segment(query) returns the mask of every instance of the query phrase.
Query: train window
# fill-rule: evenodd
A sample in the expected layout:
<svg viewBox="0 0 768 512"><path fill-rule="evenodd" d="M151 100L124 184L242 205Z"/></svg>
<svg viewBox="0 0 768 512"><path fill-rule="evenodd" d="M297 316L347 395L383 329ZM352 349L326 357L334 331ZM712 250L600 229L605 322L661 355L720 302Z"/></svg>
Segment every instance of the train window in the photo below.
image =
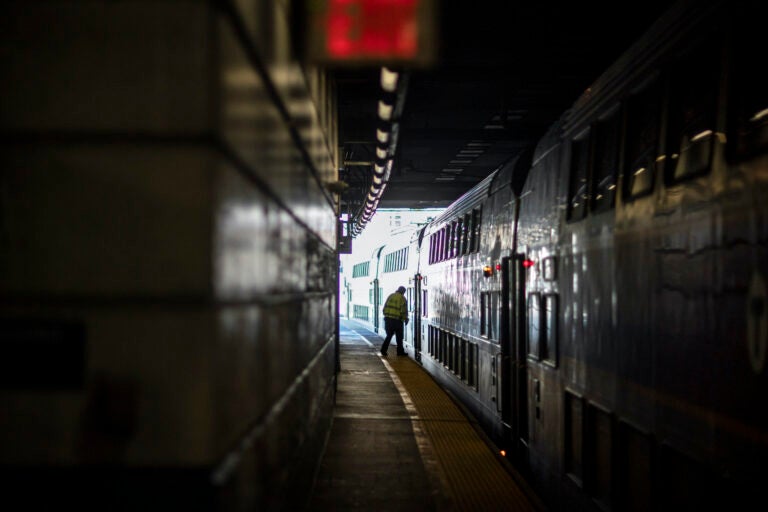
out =
<svg viewBox="0 0 768 512"><path fill-rule="evenodd" d="M436 257L437 237L437 233L433 233L430 237L430 263L435 263L437 259Z"/></svg>
<svg viewBox="0 0 768 512"><path fill-rule="evenodd" d="M450 368L453 373L457 373L456 370L459 366L459 361L456 355L458 353L459 343L459 336L451 336L451 343L450 352L448 355L448 368Z"/></svg>
<svg viewBox="0 0 768 512"><path fill-rule="evenodd" d="M451 254L451 246L452 236L450 223L443 228L443 234L444 238L443 243L443 260L449 259Z"/></svg>
<svg viewBox="0 0 768 512"><path fill-rule="evenodd" d="M476 252L480 250L481 224L481 209L473 209L472 214L472 224L473 230L471 234L472 239L471 242L471 251Z"/></svg>
<svg viewBox="0 0 768 512"><path fill-rule="evenodd" d="M429 252L428 261L430 264L434 263L434 234L431 234L429 240Z"/></svg>
<svg viewBox="0 0 768 512"><path fill-rule="evenodd" d="M353 305L353 314L354 318L362 320L369 321L369 309L367 306L357 305Z"/></svg>
<svg viewBox="0 0 768 512"><path fill-rule="evenodd" d="M439 339L438 354L438 361L444 362L445 358L445 349L447 333L440 329Z"/></svg>
<svg viewBox="0 0 768 512"><path fill-rule="evenodd" d="M558 299L556 294L548 294L543 297L543 317L541 339L541 357L547 365L556 366L558 359L557 341L558 337L557 327L558 309Z"/></svg>
<svg viewBox="0 0 768 512"><path fill-rule="evenodd" d="M441 360L444 366L448 367L450 362L450 355L451 337L451 333L445 332L443 343L442 350Z"/></svg>
<svg viewBox="0 0 768 512"><path fill-rule="evenodd" d="M541 308L541 297L539 293L530 293L528 296L527 306L528 328L527 336L528 350L528 356L538 360L540 356L540 350L541 328L542 321Z"/></svg>
<svg viewBox="0 0 768 512"><path fill-rule="evenodd" d="M477 377L478 373L478 367L479 349L476 343L470 343L468 347L468 356L467 363L468 371L467 384L476 390L478 389L478 381Z"/></svg>
<svg viewBox="0 0 768 512"><path fill-rule="evenodd" d="M463 245L464 233L464 228L465 230L464 224L463 217L460 217L457 222L457 231L456 235L457 239L456 244L456 252L457 256L463 255L463 251L464 247Z"/></svg>
<svg viewBox="0 0 768 512"><path fill-rule="evenodd" d="M564 402L565 441L564 448L564 468L569 478L576 483L579 487L583 486L583 476L584 465L583 454L584 428L583 399L579 396L566 390Z"/></svg>
<svg viewBox="0 0 768 512"><path fill-rule="evenodd" d="M460 375L461 371L461 346L462 340L457 336L454 341L455 341L453 349L453 364L452 369L455 374Z"/></svg>
<svg viewBox="0 0 768 512"><path fill-rule="evenodd" d="M671 73L668 118L667 166L666 171L667 181L671 183L708 173L713 152L716 126L717 96L719 81L719 53L713 45L706 45L680 61Z"/></svg>
<svg viewBox="0 0 768 512"><path fill-rule="evenodd" d="M467 252L469 253L474 252L475 238L474 232L476 219L475 219L474 211L469 213L469 220L467 237L468 237L467 244L468 242L468 247Z"/></svg>
<svg viewBox="0 0 768 512"><path fill-rule="evenodd" d="M463 338L459 341L461 342L459 357L459 375L462 380L466 380L467 372L466 356L467 352L467 347L468 341Z"/></svg>
<svg viewBox="0 0 768 512"><path fill-rule="evenodd" d="M459 248L459 225L457 221L453 221L451 224L451 258L455 258L458 252Z"/></svg>
<svg viewBox="0 0 768 512"><path fill-rule="evenodd" d="M764 47L764 31L762 26L765 16L744 16L739 21L739 30L732 50L733 82L730 92L728 126L728 159L739 160L763 154L768 150L768 100L765 93L768 88L768 76L763 71L763 66L753 56Z"/></svg>
<svg viewBox="0 0 768 512"><path fill-rule="evenodd" d="M468 212L464 216L463 225L464 229L462 235L462 254L466 254L470 251L469 244L469 240L470 238L469 233L471 229L471 216Z"/></svg>
<svg viewBox="0 0 768 512"><path fill-rule="evenodd" d="M369 262L363 262L365 263L360 263L353 266L353 278L368 276L369 274Z"/></svg>
<svg viewBox="0 0 768 512"><path fill-rule="evenodd" d="M567 212L568 220L573 221L583 219L586 215L588 199L589 199L587 186L589 155L589 129L577 138L572 141L571 146L570 176L568 210Z"/></svg>
<svg viewBox="0 0 768 512"><path fill-rule="evenodd" d="M634 198L649 194L652 190L655 173L659 160L657 159L659 142L661 95L661 86L657 79L656 81L628 99L626 110L626 128L624 162L624 198Z"/></svg>
<svg viewBox="0 0 768 512"><path fill-rule="evenodd" d="M472 363L473 348L474 344L468 342L467 349L465 356L465 360L466 376L465 381L468 385L472 385L473 376Z"/></svg>
<svg viewBox="0 0 768 512"><path fill-rule="evenodd" d="M595 213L606 211L614 207L615 203L615 198L620 138L620 119L618 107L607 116L598 122L595 128L595 154L592 172L591 206L590 210Z"/></svg>
<svg viewBox="0 0 768 512"><path fill-rule="evenodd" d="M438 242L437 255L437 261L439 262L444 260L444 245L445 233L445 229L443 226L438 233L438 237L437 244Z"/></svg>
<svg viewBox="0 0 768 512"><path fill-rule="evenodd" d="M488 338L490 340L498 340L500 292L485 292L481 294L481 336Z"/></svg>
<svg viewBox="0 0 768 512"><path fill-rule="evenodd" d="M488 293L481 293L480 298L480 335L487 338L487 309Z"/></svg>
<svg viewBox="0 0 768 512"><path fill-rule="evenodd" d="M652 441L649 435L639 431L627 423L622 422L618 424L617 435L617 489L618 509L633 512L648 512L652 510Z"/></svg>
<svg viewBox="0 0 768 512"><path fill-rule="evenodd" d="M587 409L585 434L587 434L586 451L589 471L586 483L588 491L599 505L606 509L610 509L612 500L613 472L612 454L613 438L613 424L611 414L607 411L591 403Z"/></svg>
<svg viewBox="0 0 768 512"><path fill-rule="evenodd" d="M453 236L452 245L452 252L451 257L454 258L458 256L460 239L460 228L461 230L460 220L452 221L452 232Z"/></svg>
<svg viewBox="0 0 768 512"><path fill-rule="evenodd" d="M428 317L428 290L422 290L422 294L421 313L423 317Z"/></svg>
<svg viewBox="0 0 768 512"><path fill-rule="evenodd" d="M429 354L434 354L434 327L430 325L429 327L428 325L428 350Z"/></svg>

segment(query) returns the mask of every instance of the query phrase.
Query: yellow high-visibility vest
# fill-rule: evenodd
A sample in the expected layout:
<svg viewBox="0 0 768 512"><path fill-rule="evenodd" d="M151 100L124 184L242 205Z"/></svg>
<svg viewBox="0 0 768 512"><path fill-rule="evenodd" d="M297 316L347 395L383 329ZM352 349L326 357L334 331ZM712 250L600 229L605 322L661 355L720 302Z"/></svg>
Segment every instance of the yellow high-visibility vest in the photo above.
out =
<svg viewBox="0 0 768 512"><path fill-rule="evenodd" d="M390 318L398 319L404 322L408 321L407 302L406 298L400 292L395 292L388 296L388 297L384 304L383 313L385 317Z"/></svg>

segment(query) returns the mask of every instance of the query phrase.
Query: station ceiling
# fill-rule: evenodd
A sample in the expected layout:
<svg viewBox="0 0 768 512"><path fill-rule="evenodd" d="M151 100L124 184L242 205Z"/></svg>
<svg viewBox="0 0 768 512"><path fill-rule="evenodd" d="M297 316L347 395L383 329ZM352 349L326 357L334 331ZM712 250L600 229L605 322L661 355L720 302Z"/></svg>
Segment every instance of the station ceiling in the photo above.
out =
<svg viewBox="0 0 768 512"><path fill-rule="evenodd" d="M534 143L576 98L657 19L672 2L651 0L644 2L529 2L503 1L456 2L444 0L438 10L437 57L431 67L404 69L407 80L398 138L391 174L378 208L445 208L507 160ZM379 92L380 67L361 67L334 70L338 90L339 134L341 149L340 178L350 186L342 195L342 213L355 214L364 202L371 183L377 121L376 109Z"/></svg>

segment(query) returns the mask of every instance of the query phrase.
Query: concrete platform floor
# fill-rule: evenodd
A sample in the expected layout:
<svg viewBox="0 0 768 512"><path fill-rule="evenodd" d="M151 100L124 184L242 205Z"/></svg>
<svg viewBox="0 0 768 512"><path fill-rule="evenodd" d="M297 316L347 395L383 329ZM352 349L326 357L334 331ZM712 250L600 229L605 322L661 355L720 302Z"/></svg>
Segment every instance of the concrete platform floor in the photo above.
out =
<svg viewBox="0 0 768 512"><path fill-rule="evenodd" d="M387 359L378 355L382 338L353 321L342 320L340 336L341 347L336 406L330 436L307 511L389 511L536 510L540 507L528 502L491 451L476 434L468 419L462 415L447 396L437 396L441 391L417 363L394 355L393 349ZM457 460L457 443L473 452L472 458L465 453ZM439 431L448 423L453 441L445 442L446 436ZM480 482L467 490L459 488L466 481ZM463 434L456 434L457 427L466 430ZM436 448L451 453L435 453Z"/></svg>
<svg viewBox="0 0 768 512"><path fill-rule="evenodd" d="M438 511L439 489L427 473L414 435L411 418L395 385L378 352L352 331L341 325L341 370L338 380L336 405L331 433L308 511L325 511L366 510L373 511Z"/></svg>

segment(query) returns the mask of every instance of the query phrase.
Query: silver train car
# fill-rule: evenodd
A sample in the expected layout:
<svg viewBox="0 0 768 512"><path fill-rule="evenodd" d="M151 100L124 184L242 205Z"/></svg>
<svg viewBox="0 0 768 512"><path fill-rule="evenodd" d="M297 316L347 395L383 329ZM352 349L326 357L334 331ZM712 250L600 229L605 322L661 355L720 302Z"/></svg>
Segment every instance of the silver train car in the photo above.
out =
<svg viewBox="0 0 768 512"><path fill-rule="evenodd" d="M4 4L0 34L0 251L0 459L5 507L29 510L299 510L305 505L330 427L334 398L337 349L337 199L324 185L338 179L338 149L334 81L322 69L299 64L291 33L291 10L286 2L12 2Z"/></svg>
<svg viewBox="0 0 768 512"><path fill-rule="evenodd" d="M407 350L469 410L553 510L675 510L717 506L738 508L761 502L760 490L768 474L768 307L768 84L762 70L764 6L757 2L698 2L679 2L589 88L529 152L504 165L413 236L409 250L419 258L412 280L418 300ZM398 286L379 273L378 284L386 290ZM401 251L402 243L385 246L380 253Z"/></svg>

